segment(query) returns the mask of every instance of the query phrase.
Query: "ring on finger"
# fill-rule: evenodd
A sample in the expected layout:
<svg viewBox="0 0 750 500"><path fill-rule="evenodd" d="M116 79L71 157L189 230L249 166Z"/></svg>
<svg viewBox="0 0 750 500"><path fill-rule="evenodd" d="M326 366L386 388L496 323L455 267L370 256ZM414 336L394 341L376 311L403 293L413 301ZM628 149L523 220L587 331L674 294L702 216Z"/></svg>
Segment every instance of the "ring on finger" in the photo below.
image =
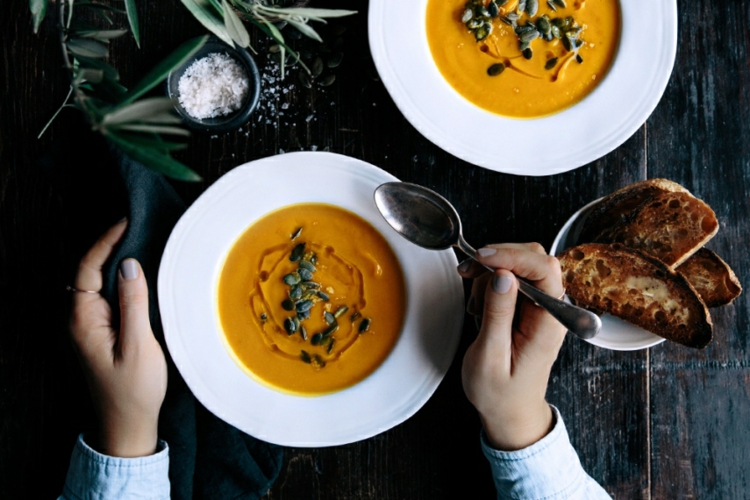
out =
<svg viewBox="0 0 750 500"><path fill-rule="evenodd" d="M101 292L99 291L85 290L76 288L69 285L67 285L65 290L76 293L81 293L98 294Z"/></svg>

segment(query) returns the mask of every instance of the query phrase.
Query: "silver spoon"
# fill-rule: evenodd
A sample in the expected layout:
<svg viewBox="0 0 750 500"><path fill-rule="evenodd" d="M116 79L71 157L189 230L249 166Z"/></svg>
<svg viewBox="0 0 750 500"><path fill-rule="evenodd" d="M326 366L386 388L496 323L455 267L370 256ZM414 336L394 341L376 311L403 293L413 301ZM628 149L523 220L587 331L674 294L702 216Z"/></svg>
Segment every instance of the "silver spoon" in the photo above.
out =
<svg viewBox="0 0 750 500"><path fill-rule="evenodd" d="M401 182L392 182L380 185L375 191L374 197L376 205L387 222L399 233L408 240L417 245L428 249L441 250L454 246L476 261L478 252L463 239L460 218L454 207L444 198L436 192L418 185ZM601 320L596 314L550 296L533 286L523 279L519 278L519 290L539 306L547 311L572 333L583 339L590 339L597 335L601 327ZM491 273L495 270L485 266Z"/></svg>

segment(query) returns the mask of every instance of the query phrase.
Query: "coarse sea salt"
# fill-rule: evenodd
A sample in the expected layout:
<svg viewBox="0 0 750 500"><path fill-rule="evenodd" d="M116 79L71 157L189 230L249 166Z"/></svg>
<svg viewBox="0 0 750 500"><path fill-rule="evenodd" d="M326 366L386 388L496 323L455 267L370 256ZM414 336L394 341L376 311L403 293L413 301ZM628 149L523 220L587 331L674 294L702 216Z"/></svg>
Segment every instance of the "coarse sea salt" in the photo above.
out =
<svg viewBox="0 0 750 500"><path fill-rule="evenodd" d="M242 67L229 55L222 53L212 53L192 63L186 70L178 82L179 101L191 117L198 119L212 118L228 114L239 109L248 93L249 85L248 76Z"/></svg>

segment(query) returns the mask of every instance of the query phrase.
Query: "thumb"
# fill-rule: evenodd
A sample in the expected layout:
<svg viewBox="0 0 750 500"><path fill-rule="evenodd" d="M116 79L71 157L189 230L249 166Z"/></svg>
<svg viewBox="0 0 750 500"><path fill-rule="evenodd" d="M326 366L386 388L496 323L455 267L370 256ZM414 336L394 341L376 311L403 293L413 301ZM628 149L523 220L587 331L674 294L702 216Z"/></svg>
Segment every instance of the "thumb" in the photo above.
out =
<svg viewBox="0 0 750 500"><path fill-rule="evenodd" d="M120 342L125 343L142 340L151 334L149 315L148 289L145 277L138 261L132 258L128 258L121 261L119 276L119 298L121 319L120 330Z"/></svg>
<svg viewBox="0 0 750 500"><path fill-rule="evenodd" d="M517 281L512 272L505 270L496 270L487 286L482 323L478 338L491 350L509 348L517 298Z"/></svg>

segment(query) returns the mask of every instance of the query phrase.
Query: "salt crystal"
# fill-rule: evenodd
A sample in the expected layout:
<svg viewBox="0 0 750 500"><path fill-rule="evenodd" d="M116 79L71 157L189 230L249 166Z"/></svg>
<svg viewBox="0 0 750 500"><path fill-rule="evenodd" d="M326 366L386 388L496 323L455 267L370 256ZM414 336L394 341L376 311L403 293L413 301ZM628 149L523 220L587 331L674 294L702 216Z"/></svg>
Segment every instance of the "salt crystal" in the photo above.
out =
<svg viewBox="0 0 750 500"><path fill-rule="evenodd" d="M239 109L248 92L249 84L247 74L239 64L231 57L223 53L213 53L196 61L189 66L178 82L179 101L191 117L198 119L211 118L228 114Z"/></svg>

